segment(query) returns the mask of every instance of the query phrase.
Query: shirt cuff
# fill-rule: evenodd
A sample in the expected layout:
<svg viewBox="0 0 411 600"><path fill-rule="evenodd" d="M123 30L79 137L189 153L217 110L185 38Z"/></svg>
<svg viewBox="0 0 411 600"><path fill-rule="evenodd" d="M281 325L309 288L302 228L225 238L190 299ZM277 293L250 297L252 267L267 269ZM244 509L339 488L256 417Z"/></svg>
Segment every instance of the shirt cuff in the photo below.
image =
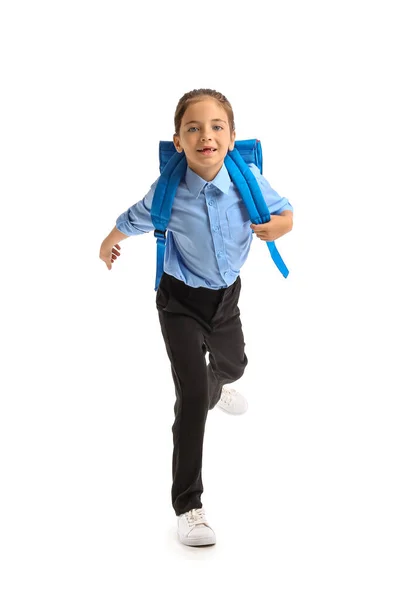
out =
<svg viewBox="0 0 411 600"><path fill-rule="evenodd" d="M129 236L142 234L146 232L134 226L130 225L128 218L128 210L126 212L119 216L116 221L116 228L124 234Z"/></svg>

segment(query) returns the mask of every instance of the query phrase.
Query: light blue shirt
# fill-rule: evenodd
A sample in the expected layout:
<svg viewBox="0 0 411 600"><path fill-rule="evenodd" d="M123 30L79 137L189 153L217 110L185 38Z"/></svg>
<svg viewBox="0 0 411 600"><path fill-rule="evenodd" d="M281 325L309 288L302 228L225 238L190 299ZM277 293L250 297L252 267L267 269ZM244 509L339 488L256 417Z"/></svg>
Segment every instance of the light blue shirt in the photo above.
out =
<svg viewBox="0 0 411 600"><path fill-rule="evenodd" d="M217 289L228 287L236 280L249 253L254 234L250 227L251 223L246 207L224 164L212 182L207 182L188 167L185 175L176 192L167 232L164 266L164 271L192 287L202 287ZM116 221L116 228L128 236L143 234L155 230L150 214L151 205L158 179L145 197L119 216ZM264 198L271 214L278 214L286 210L294 211L287 198L281 197L274 191L255 165L249 165L258 182Z"/></svg>

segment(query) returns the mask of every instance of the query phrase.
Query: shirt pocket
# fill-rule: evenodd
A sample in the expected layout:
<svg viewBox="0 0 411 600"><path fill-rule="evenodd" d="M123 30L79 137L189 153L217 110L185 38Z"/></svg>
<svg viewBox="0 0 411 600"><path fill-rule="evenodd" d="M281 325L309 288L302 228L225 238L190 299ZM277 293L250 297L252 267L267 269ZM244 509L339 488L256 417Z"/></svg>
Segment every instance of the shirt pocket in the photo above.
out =
<svg viewBox="0 0 411 600"><path fill-rule="evenodd" d="M228 208L226 211L226 216L228 227L229 236L233 241L240 242L245 242L252 235L252 231L250 227L251 223L247 209L244 203L236 203Z"/></svg>

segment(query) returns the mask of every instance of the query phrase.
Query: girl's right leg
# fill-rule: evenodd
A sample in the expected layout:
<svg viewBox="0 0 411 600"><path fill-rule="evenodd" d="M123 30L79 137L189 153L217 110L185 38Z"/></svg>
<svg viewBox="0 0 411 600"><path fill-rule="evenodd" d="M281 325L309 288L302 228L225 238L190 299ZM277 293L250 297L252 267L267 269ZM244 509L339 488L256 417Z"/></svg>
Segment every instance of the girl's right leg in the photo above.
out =
<svg viewBox="0 0 411 600"><path fill-rule="evenodd" d="M203 440L209 405L207 369L204 348L204 334L201 325L193 318L185 315L168 312L158 306L158 311L162 333L170 361L176 394L174 409L175 419L172 427L173 441L172 475L173 479L171 495L173 508L178 516L194 508L202 508L201 495L203 493L202 470Z"/></svg>

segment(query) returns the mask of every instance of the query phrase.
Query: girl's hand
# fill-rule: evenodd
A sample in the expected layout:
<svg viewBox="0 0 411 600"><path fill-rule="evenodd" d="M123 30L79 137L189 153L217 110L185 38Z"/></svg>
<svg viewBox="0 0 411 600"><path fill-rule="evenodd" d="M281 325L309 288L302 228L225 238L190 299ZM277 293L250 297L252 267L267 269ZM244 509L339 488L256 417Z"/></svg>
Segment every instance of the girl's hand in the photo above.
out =
<svg viewBox="0 0 411 600"><path fill-rule="evenodd" d="M272 215L269 222L259 225L251 224L251 228L258 238L264 241L273 241L292 230L293 222L293 215L292 211L287 210L277 215Z"/></svg>
<svg viewBox="0 0 411 600"><path fill-rule="evenodd" d="M119 251L121 248L119 244L115 244L114 248L111 245L107 246L103 242L101 246L99 258L106 263L108 269L111 270L112 264L120 255Z"/></svg>

